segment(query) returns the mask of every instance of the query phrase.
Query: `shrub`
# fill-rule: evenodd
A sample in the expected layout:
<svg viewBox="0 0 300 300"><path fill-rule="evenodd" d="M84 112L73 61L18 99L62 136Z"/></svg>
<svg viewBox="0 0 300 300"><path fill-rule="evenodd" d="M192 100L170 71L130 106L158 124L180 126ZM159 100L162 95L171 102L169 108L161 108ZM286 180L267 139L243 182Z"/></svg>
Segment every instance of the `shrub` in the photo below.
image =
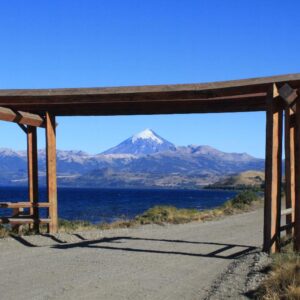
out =
<svg viewBox="0 0 300 300"><path fill-rule="evenodd" d="M246 210L255 202L259 201L260 199L258 193L253 190L245 190L238 194L232 199L225 202L223 206L224 212L226 214L231 214L233 213L237 210Z"/></svg>

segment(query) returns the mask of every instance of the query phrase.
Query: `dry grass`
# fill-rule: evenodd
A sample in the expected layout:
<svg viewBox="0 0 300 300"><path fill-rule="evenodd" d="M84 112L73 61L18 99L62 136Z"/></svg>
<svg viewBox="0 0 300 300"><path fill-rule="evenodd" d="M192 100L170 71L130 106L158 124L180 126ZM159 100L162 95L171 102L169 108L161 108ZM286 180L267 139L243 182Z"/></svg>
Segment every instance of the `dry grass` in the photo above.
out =
<svg viewBox="0 0 300 300"><path fill-rule="evenodd" d="M118 228L127 228L147 224L159 224L161 225L165 223L178 224L192 222L194 221L199 222L207 221L215 219L225 215L229 215L241 212L247 211L253 207L255 203L259 202L260 199L256 193L252 191L243 191L232 199L224 203L224 205L214 209L201 211L194 209L181 209L171 206L156 206L137 216L131 220L121 220L110 223L93 224L86 221L71 221L60 219L59 222L59 232L64 232L68 233L93 230L97 229L102 230ZM5 237L11 234L29 235L35 233L30 230L28 226L23 226L20 233L12 231L9 226L5 227L3 225L0 229L0 237ZM47 230L46 226L41 226L40 231L44 233Z"/></svg>
<svg viewBox="0 0 300 300"><path fill-rule="evenodd" d="M300 300L300 258L299 254L295 253L292 248L292 242L288 246L283 249L281 253L273 255L273 261L270 267L269 275L265 281L261 284L256 294L256 299L269 300Z"/></svg>
<svg viewBox="0 0 300 300"><path fill-rule="evenodd" d="M10 232L10 230L6 227L2 225L0 225L0 238L4 238L8 236L9 236Z"/></svg>
<svg viewBox="0 0 300 300"><path fill-rule="evenodd" d="M59 222L59 232L67 232L65 233L79 232L93 230L97 229L102 230L112 229L117 228L127 228L132 227L138 225L136 221L134 220L124 220L116 221L112 223L105 223L95 224L85 221L71 221L60 219Z"/></svg>

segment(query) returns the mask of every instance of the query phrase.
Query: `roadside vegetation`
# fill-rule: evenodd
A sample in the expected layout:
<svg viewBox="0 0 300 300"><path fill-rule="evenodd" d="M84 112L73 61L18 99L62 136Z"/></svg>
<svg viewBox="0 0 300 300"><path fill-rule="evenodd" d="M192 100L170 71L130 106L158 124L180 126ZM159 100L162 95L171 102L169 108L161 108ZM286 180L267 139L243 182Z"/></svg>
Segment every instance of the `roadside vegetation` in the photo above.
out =
<svg viewBox="0 0 300 300"><path fill-rule="evenodd" d="M261 285L258 289L255 294L255 299L268 300L300 300L300 255L293 251L293 243L289 243L288 245L282 248L280 253L272 255L272 262L269 268L268 277L263 281Z"/></svg>
<svg viewBox="0 0 300 300"><path fill-rule="evenodd" d="M227 215L248 211L256 207L261 202L261 198L256 190L245 190L236 195L233 199L227 201L221 206L214 209L201 211L196 209L181 209L171 206L156 206L150 209L130 220L119 220L112 223L105 223L95 224L85 221L72 221L60 219L59 222L59 232L68 232L66 233L92 230L96 230L94 229L102 230L118 228L125 228L134 227L147 224L157 224L162 225L167 223L174 224L179 224L191 222L202 222L212 220ZM5 225L0 225L0 237L6 237L12 234L28 235L33 233L27 226L23 226L21 230L18 232ZM41 226L41 232L46 232L46 226Z"/></svg>

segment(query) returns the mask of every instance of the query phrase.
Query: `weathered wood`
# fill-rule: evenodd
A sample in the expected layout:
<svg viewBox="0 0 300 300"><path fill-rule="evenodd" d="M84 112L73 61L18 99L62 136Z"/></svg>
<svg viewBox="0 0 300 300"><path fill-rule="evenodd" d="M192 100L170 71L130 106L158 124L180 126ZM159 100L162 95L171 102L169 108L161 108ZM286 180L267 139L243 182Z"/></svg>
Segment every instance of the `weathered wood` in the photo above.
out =
<svg viewBox="0 0 300 300"><path fill-rule="evenodd" d="M201 112L211 112L220 111L220 105L227 102L227 107L224 111L235 111L235 107L238 107L236 111L256 111L265 109L265 95L270 84L275 82L280 86L287 82L292 88L300 88L300 74L292 74L290 75L278 76L230 81L196 84L163 85L153 86L144 86L97 88L57 89L31 90L0 90L0 106L8 106L15 109L39 113L44 114L46 110L56 115L100 115L133 114L151 114ZM195 105L199 102L198 112L194 108L188 109L189 106ZM114 111L119 104L125 104L119 111ZM250 99L256 99L259 104L247 100ZM164 104L167 108L161 109ZM177 105L182 107L176 109ZM215 102L222 102L216 105ZM153 104L148 107L146 104Z"/></svg>
<svg viewBox="0 0 300 300"><path fill-rule="evenodd" d="M28 173L28 191L29 201L33 204L38 204L38 156L37 135L37 131L36 127L28 126L27 129L27 151ZM30 209L30 213L36 221L33 228L35 232L39 232L39 225L38 221L39 217L39 211L37 205L33 205Z"/></svg>
<svg viewBox="0 0 300 300"><path fill-rule="evenodd" d="M292 208L289 208L281 210L281 216L288 215L290 215L294 213L294 209Z"/></svg>
<svg viewBox="0 0 300 300"><path fill-rule="evenodd" d="M34 219L33 218L21 217L0 217L0 224L9 224L16 225L21 224L19 225L26 224L32 224L34 223ZM52 221L50 219L46 218L42 218L38 220L39 224L48 224Z"/></svg>
<svg viewBox="0 0 300 300"><path fill-rule="evenodd" d="M287 104L285 111L285 183L286 205L286 209L291 209L291 213L286 215L286 224L294 223L295 213L294 215L295 203L295 129L292 125L291 118L294 114ZM288 228L287 234L292 234L292 230Z"/></svg>
<svg viewBox="0 0 300 300"><path fill-rule="evenodd" d="M296 100L298 96L298 92L297 89L295 89L291 88L289 84L285 83L279 90L279 93L281 97L285 100L288 105L290 105Z"/></svg>
<svg viewBox="0 0 300 300"><path fill-rule="evenodd" d="M35 207L42 208L46 208L50 207L50 204L46 202L33 203L29 202L0 202L0 208L30 208Z"/></svg>
<svg viewBox="0 0 300 300"><path fill-rule="evenodd" d="M261 92L266 92L272 83L283 84L288 83L293 88L300 85L300 74L287 74L289 75L284 75L236 80L205 83L186 84L160 85L132 86L111 87L89 88L75 88L43 89L38 89L0 90L0 97L19 97L19 101L23 97L55 97L65 97L84 96L97 95L97 96L113 94L122 94L126 96L128 94L157 93L166 92L173 92L200 91L207 92L210 97L234 95Z"/></svg>
<svg viewBox="0 0 300 300"><path fill-rule="evenodd" d="M13 122L15 123L32 126L40 127L44 127L44 120L41 116L34 114L21 111L14 112L12 109L4 107L0 107L0 120Z"/></svg>
<svg viewBox="0 0 300 300"><path fill-rule="evenodd" d="M261 94L253 96L247 96L249 95L228 98L196 99L187 100L181 99L177 99L165 102L163 98L158 101L121 102L114 102L112 98L105 102L71 103L61 105L57 105L50 101L44 104L26 104L18 105L19 109L29 110L43 115L44 111L50 110L58 116L88 116L92 115L96 116L123 115L136 115L159 114L175 114L198 113L236 112L259 111L264 111L266 108L265 99L267 94Z"/></svg>
<svg viewBox="0 0 300 300"><path fill-rule="evenodd" d="M296 115L295 121L296 119L295 136L295 195L296 193L295 200L295 229L294 227L295 233L295 241L294 245L296 251L300 252L300 108L299 110L300 105L300 101L299 97L296 101L296 110L295 117Z"/></svg>
<svg viewBox="0 0 300 300"><path fill-rule="evenodd" d="M47 190L48 200L50 204L49 212L49 216L51 220L49 228L50 233L56 233L58 229L57 201L57 190L56 167L56 129L55 116L46 111L46 150L47 172Z"/></svg>
<svg viewBox="0 0 300 300"><path fill-rule="evenodd" d="M292 231L294 226L294 223L291 223L284 225L279 228L280 232L285 231Z"/></svg>
<svg viewBox="0 0 300 300"><path fill-rule="evenodd" d="M263 244L264 251L273 253L278 249L279 243L280 214L281 208L281 171L282 149L282 111L279 105L279 100L280 102L278 91L275 84L269 89L267 101L268 107L266 119L267 123L266 126L266 165L265 170L266 174L265 183L265 196L264 219L264 246Z"/></svg>

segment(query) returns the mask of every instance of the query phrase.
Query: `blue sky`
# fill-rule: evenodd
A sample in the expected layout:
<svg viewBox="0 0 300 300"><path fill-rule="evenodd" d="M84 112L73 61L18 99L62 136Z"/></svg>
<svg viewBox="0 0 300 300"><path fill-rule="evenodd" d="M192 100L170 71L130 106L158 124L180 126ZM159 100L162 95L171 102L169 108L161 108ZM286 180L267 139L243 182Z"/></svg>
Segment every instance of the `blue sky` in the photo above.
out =
<svg viewBox="0 0 300 300"><path fill-rule="evenodd" d="M0 57L0 88L38 88L61 87L83 87L203 82L245 78L300 72L300 24L299 17L300 1L266 1L262 0L242 1L235 0L219 1L166 1L162 0L140 1L134 0L122 1L70 0L32 1L11 0L0 2L0 34L1 38ZM58 118L57 142L60 149L79 149L94 153L103 151L144 128L152 128L159 134L178 145L197 144L208 144L225 151L246 152L259 157L264 157L265 117L264 113L204 115L71 118ZM25 149L25 136L17 125L0 122L0 147ZM40 147L44 147L44 132L39 130Z"/></svg>

